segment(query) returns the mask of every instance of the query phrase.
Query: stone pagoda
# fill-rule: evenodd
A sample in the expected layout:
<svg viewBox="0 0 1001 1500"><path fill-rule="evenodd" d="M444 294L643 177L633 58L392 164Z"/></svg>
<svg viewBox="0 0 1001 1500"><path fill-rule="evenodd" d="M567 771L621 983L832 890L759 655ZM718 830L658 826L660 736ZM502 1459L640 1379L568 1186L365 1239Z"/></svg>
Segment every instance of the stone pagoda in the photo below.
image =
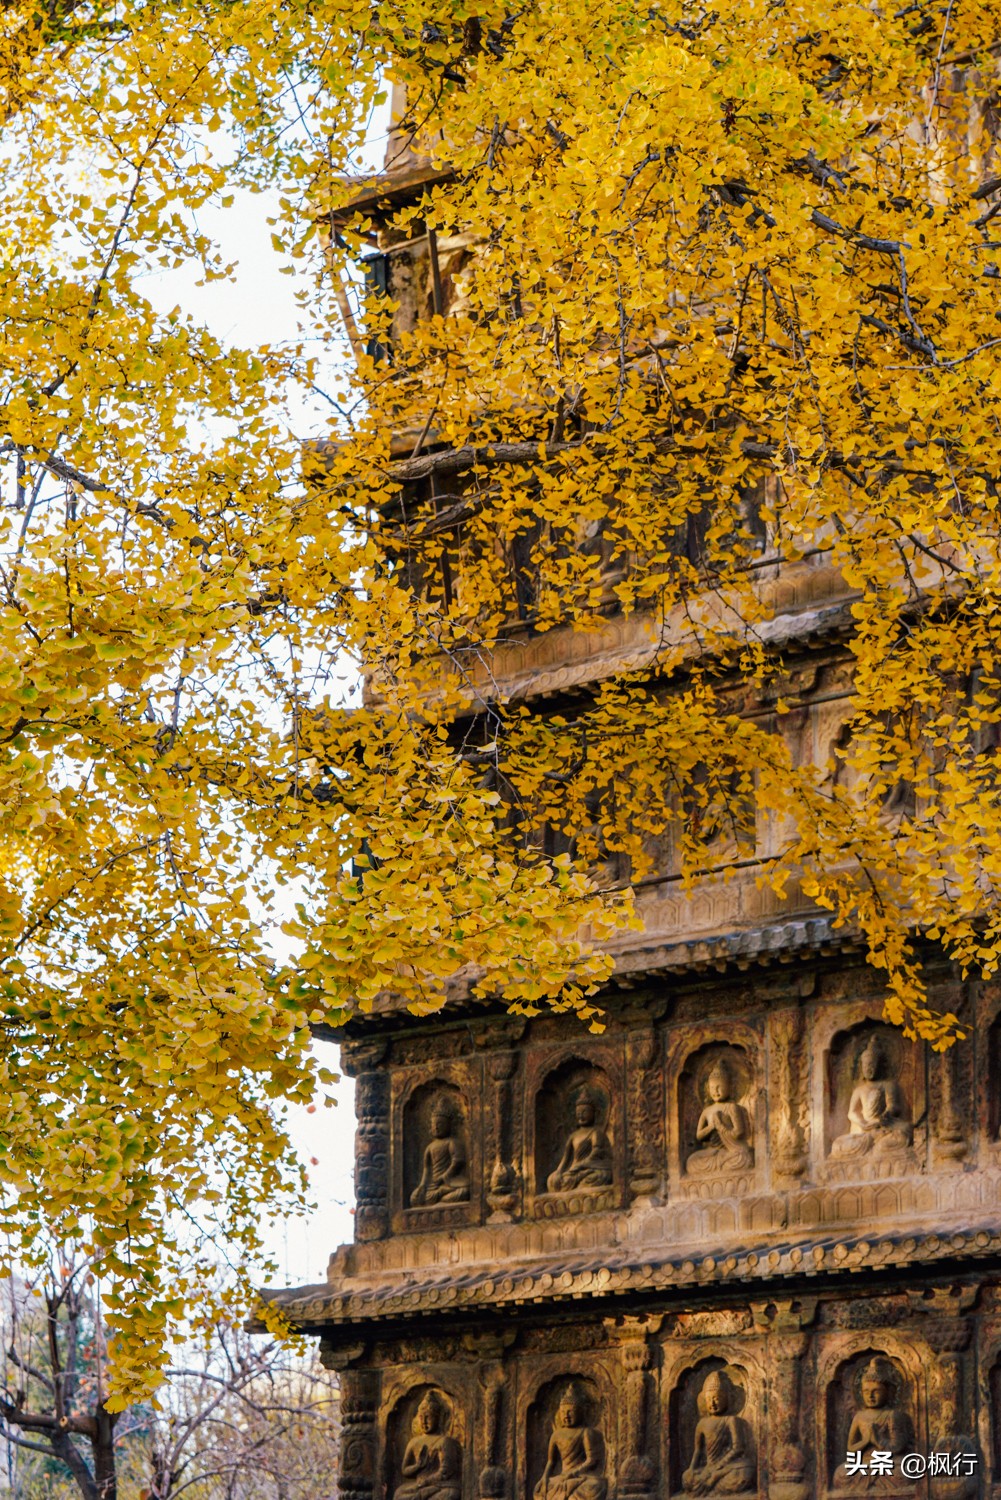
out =
<svg viewBox="0 0 1001 1500"><path fill-rule="evenodd" d="M686 892L673 848L635 894L645 927L620 939L613 979L598 1000L608 1024L601 1035L555 1013L527 1020L460 990L442 1013L418 1018L388 999L332 1035L356 1087L356 1242L334 1250L324 1284L270 1294L341 1375L343 1434L339 1495L345 1500L641 1500L690 1495L826 1500L857 1494L940 1498L1001 1495L1001 991L960 979L929 954L930 1002L970 1023L973 1039L939 1055L884 1023L881 980L854 945L795 888L781 901L755 878L780 832L752 809L740 848L720 837L716 867ZM777 665L772 700L754 699L736 677L728 691L742 713L774 720L797 759L823 763L839 742L849 689L851 612L842 581L821 556L776 569L768 582ZM540 714L564 712L611 673L655 664L656 646L642 614L610 616L593 632L514 633L491 660L493 681ZM408 244L381 242L371 272L400 302L403 320L450 296L468 245L419 233ZM411 160L359 202L372 218L422 192L430 173Z"/></svg>

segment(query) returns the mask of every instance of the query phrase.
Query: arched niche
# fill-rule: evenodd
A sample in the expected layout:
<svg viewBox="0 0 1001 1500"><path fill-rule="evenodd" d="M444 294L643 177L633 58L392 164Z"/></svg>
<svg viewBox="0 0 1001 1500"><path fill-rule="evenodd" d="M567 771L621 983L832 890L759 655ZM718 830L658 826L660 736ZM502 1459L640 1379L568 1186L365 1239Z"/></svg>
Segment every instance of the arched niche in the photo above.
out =
<svg viewBox="0 0 1001 1500"><path fill-rule="evenodd" d="M677 1093L679 1154L682 1174L693 1182L699 1180L707 1183L743 1177L754 1170L756 1141L756 1094L755 1067L743 1046L721 1041L707 1043L688 1057L679 1075Z"/></svg>
<svg viewBox="0 0 1001 1500"><path fill-rule="evenodd" d="M540 1485L551 1457L550 1490L554 1496L564 1487L558 1483L562 1479L575 1486L572 1494L582 1500L607 1500L612 1491L609 1440L612 1428L610 1412L595 1381L589 1377L568 1372L552 1378L542 1385L528 1406L526 1430L526 1500L547 1500ZM571 1402L575 1408L573 1426L569 1426ZM583 1472L575 1476L572 1469L578 1464Z"/></svg>
<svg viewBox="0 0 1001 1500"><path fill-rule="evenodd" d="M845 1180L865 1180L903 1175L917 1165L913 1140L918 1085L916 1049L897 1028L868 1019L834 1034L825 1057L825 1151L829 1170Z"/></svg>
<svg viewBox="0 0 1001 1500"><path fill-rule="evenodd" d="M615 1125L612 1087L603 1068L572 1057L545 1075L535 1098L534 1145L534 1181L536 1194L583 1201L606 1197L613 1186Z"/></svg>
<svg viewBox="0 0 1001 1500"><path fill-rule="evenodd" d="M750 1382L746 1369L715 1355L684 1369L671 1392L669 1406L670 1459L668 1463L671 1495L694 1493L738 1495L751 1495L757 1492L757 1449L756 1416L750 1394ZM718 1474L707 1468L707 1453L717 1449Z"/></svg>
<svg viewBox="0 0 1001 1500"><path fill-rule="evenodd" d="M407 1100L402 1113L403 1203L405 1208L430 1208L468 1202L470 1198L470 1166L467 1110L461 1091L455 1085L433 1079L417 1087Z"/></svg>
<svg viewBox="0 0 1001 1500"><path fill-rule="evenodd" d="M826 1450L823 1456L828 1485L833 1494L863 1493L871 1476L846 1474L846 1459L853 1438L866 1461L873 1448L899 1455L915 1450L915 1395L909 1378L900 1361L871 1346L842 1361L836 1369L825 1393ZM876 1402L866 1392L866 1386L880 1385L883 1393ZM888 1485L895 1490L907 1485L898 1471Z"/></svg>
<svg viewBox="0 0 1001 1500"><path fill-rule="evenodd" d="M463 1476L467 1466L465 1426L460 1405L438 1386L426 1383L414 1387L398 1400L390 1412L386 1427L385 1500L462 1500L464 1492Z"/></svg>

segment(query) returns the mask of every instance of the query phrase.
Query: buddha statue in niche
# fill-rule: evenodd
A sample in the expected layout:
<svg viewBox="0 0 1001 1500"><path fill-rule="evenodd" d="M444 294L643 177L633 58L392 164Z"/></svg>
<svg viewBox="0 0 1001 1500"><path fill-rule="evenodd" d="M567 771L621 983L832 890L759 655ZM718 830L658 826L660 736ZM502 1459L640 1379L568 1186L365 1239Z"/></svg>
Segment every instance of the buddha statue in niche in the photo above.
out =
<svg viewBox="0 0 1001 1500"><path fill-rule="evenodd" d="M600 1090L590 1085L585 1085L578 1090L575 1100L575 1127L569 1135L558 1165L548 1178L547 1186L549 1193L564 1193L579 1189L597 1189L611 1185L613 1178L612 1146L601 1120L608 1102Z"/></svg>
<svg viewBox="0 0 1001 1500"><path fill-rule="evenodd" d="M546 1464L541 1477L534 1490L534 1500L607 1500L608 1484L605 1475L605 1447L600 1431L586 1423L587 1402L583 1390L576 1382L571 1381L561 1396L548 1445Z"/></svg>
<svg viewBox="0 0 1001 1500"><path fill-rule="evenodd" d="M936 1475L929 1484L933 1500L973 1500L980 1491L980 1457L974 1437L956 1431L959 1420L955 1401L944 1401L938 1411L938 1434L930 1447L935 1454L947 1454L950 1459L950 1471L945 1475Z"/></svg>
<svg viewBox="0 0 1001 1500"><path fill-rule="evenodd" d="M907 1151L911 1144L913 1131L910 1110L902 1088L877 1037L872 1036L858 1058L856 1081L850 1098L848 1110L849 1132L836 1138L831 1147L831 1158L849 1160L873 1154L879 1156L897 1154Z"/></svg>
<svg viewBox="0 0 1001 1500"><path fill-rule="evenodd" d="M458 1109L446 1093L435 1096L431 1110L432 1137L424 1152L422 1176L411 1196L410 1207L424 1207L465 1202L469 1200L470 1186L465 1152L459 1131Z"/></svg>
<svg viewBox="0 0 1001 1500"><path fill-rule="evenodd" d="M691 1462L682 1475L682 1486L687 1493L698 1495L720 1494L735 1495L756 1489L756 1468L751 1430L747 1421L733 1411L734 1397L730 1383L720 1371L712 1371L706 1379L699 1396L700 1417L696 1427Z"/></svg>
<svg viewBox="0 0 1001 1500"><path fill-rule="evenodd" d="M435 1391L428 1391L421 1400L413 1424L413 1433L405 1449L401 1469L403 1478L394 1491L393 1500L461 1500L462 1451L456 1439L449 1435L449 1413L444 1401Z"/></svg>
<svg viewBox="0 0 1001 1500"><path fill-rule="evenodd" d="M931 1492L935 1500L971 1500L979 1493L979 1454L976 1442L969 1434L957 1433L958 1413L954 1400L945 1400L939 1411L936 1438L931 1445L933 1452L949 1454L950 1472L944 1476L936 1476L932 1483Z"/></svg>
<svg viewBox="0 0 1001 1500"><path fill-rule="evenodd" d="M705 1143L690 1154L685 1165L687 1173L696 1176L738 1172L753 1167L754 1159L750 1118L746 1109L734 1099L735 1088L730 1067L721 1057L711 1068L705 1080L705 1103L696 1126L696 1141Z"/></svg>
<svg viewBox="0 0 1001 1500"><path fill-rule="evenodd" d="M910 1417L897 1403L897 1375L890 1361L883 1356L873 1358L863 1371L859 1387L860 1403L852 1418L846 1446L849 1453L857 1456L856 1461L868 1471L873 1452L890 1453L893 1457L893 1474L883 1475L869 1472L849 1473L846 1464L839 1465L834 1476L834 1489L874 1493L899 1490L903 1477L898 1473L897 1458L913 1449L914 1433Z"/></svg>

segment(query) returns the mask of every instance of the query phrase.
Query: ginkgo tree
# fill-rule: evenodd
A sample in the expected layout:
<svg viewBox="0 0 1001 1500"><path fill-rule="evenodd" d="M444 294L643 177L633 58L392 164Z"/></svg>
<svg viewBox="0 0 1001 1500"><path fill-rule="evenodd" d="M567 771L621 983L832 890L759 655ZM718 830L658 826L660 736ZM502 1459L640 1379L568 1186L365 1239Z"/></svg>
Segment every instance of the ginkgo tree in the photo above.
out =
<svg viewBox="0 0 1001 1500"><path fill-rule="evenodd" d="M915 940L934 942L968 971L991 976L1001 951L999 519L998 73L996 0L950 0L885 10L859 0L483 4L342 0L181 0L160 4L14 0L0 14L2 527L0 538L0 912L3 1213L29 1253L42 1232L85 1239L102 1275L112 1332L111 1409L156 1389L168 1329L198 1290L179 1228L194 1218L252 1263L262 1208L293 1208L305 1189L286 1134L284 1106L321 1098L329 1079L310 1062L309 1025L337 1020L389 989L418 1009L441 1005L459 976L512 1006L569 1005L593 1021L609 933L634 920L628 887L650 867L652 845L678 819L688 879L707 863L707 833L752 798L789 832L760 878L798 886L860 933L887 980L889 1014L941 1046L956 1028L926 1003ZM343 283L373 237L351 166L387 79L407 90L402 132L432 165L421 198L395 211L392 235L465 236L462 294L405 329L375 290L360 309L369 349L348 362L338 332ZM764 687L778 672L765 574L809 558L836 576L851 602L853 686L838 767L795 763L780 729L735 713L726 683ZM151 272L196 264L208 280L230 274L198 216L245 186L276 189L275 238L302 297L301 331L281 348L238 349L148 296ZM542 716L486 680L522 602L521 629L589 631L616 611L644 616L656 647L644 672L612 673L571 714ZM286 397L306 387L330 408L323 431L292 433ZM370 684L358 707L339 693L345 662ZM886 811L901 777L912 790L903 817ZM629 872L611 885L599 872L611 852Z"/></svg>

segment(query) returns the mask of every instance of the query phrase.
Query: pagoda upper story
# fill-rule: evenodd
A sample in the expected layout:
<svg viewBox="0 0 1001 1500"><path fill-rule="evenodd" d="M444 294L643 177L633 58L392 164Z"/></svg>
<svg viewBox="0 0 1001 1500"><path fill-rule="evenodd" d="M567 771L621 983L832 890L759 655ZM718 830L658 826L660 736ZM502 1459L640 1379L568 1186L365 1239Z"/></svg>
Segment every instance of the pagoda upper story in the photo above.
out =
<svg viewBox="0 0 1001 1500"><path fill-rule="evenodd" d="M791 881L781 898L760 875L787 835L781 815L742 797L731 819L704 831L709 864L687 883L675 834L665 833L634 892L643 927L616 940L614 973L599 997L603 1028L588 1030L567 1014L516 1014L459 980L441 1012L417 1017L389 995L332 1034L356 1083L356 1241L333 1252L325 1283L274 1294L297 1329L319 1337L325 1360L343 1371L344 1447L339 1491L350 1500L653 1500L696 1494L777 1500L842 1500L871 1492L893 1500L1000 1500L1001 1476L1001 987L966 980L928 948L929 1001L967 1023L974 1039L941 1055L885 1023L882 976L865 962L853 937ZM734 671L717 685L728 711L765 724L788 748L792 763L838 767L852 682L852 596L824 553L780 563L762 527L750 561L774 668L762 687ZM537 628L526 558L511 555L511 612L484 661L464 663L470 686L467 739L498 697L573 720L609 676L633 670L655 700L675 689L663 665L682 622L640 607L622 611L611 588L586 628ZM379 227L379 216L434 180L427 164L408 159L362 199L381 260L370 275L398 303L397 326L435 310L446 316L472 244L437 242L418 218L407 241ZM455 528L465 500L461 483L431 487L432 424L398 437L404 527ZM453 589L461 538L430 573L414 565L414 589ZM849 1473L849 1453L889 1453L887 1476ZM944 1453L947 1468L907 1479L905 1454ZM696 521L671 541L699 568ZM883 809L888 820L907 814L911 790L904 782ZM610 885L630 883L630 870L610 857L599 876ZM707 586L704 604L725 624L728 599Z"/></svg>

